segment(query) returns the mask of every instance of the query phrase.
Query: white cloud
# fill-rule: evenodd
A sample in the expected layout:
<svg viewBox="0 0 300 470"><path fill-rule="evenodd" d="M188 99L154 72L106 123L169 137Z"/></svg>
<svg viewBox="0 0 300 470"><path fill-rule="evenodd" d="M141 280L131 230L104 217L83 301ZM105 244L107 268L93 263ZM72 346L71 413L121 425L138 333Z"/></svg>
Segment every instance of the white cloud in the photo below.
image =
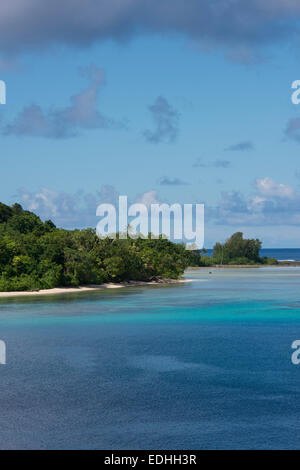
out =
<svg viewBox="0 0 300 470"><path fill-rule="evenodd" d="M255 193L245 196L239 192L223 192L221 199L217 206L213 207L207 207L207 215L210 220L215 220L216 224L233 225L249 225L274 226L283 225L290 226L300 224L300 192L295 190L291 185L276 182L269 176L264 178L257 178L254 185Z"/></svg>
<svg viewBox="0 0 300 470"><path fill-rule="evenodd" d="M35 212L38 215L44 220L51 219L57 226L67 228L73 228L96 227L98 220L96 216L96 210L99 204L104 203L114 204L117 210L119 199L119 193L113 185L102 185L98 191L94 192L86 192L79 190L72 194L61 191L56 191L44 187L34 193L24 188L20 189L14 199L21 203L25 209ZM128 200L128 204L135 202L144 203L149 209L152 204L159 203L159 198L156 190L149 190L139 195L133 200Z"/></svg>
<svg viewBox="0 0 300 470"><path fill-rule="evenodd" d="M151 204L159 204L158 196L157 191L153 190L150 190L146 192L138 196L137 195L136 202L139 203L146 205L147 208L150 208Z"/></svg>
<svg viewBox="0 0 300 470"><path fill-rule="evenodd" d="M283 198L293 198L297 197L297 194L292 186L281 183L276 183L273 179L269 177L263 178L257 178L255 182L256 190L261 194L265 196Z"/></svg>
<svg viewBox="0 0 300 470"><path fill-rule="evenodd" d="M100 190L93 193L87 193L80 190L73 194L71 194L61 191L55 191L48 188L42 188L36 192L31 192L23 188L19 190L16 198L26 209L34 212L44 220L49 219L53 220L58 226L68 228L80 228L90 226L95 227L97 222L96 211L98 204L103 203L116 203L118 198L118 193L113 186L107 185L102 185Z"/></svg>

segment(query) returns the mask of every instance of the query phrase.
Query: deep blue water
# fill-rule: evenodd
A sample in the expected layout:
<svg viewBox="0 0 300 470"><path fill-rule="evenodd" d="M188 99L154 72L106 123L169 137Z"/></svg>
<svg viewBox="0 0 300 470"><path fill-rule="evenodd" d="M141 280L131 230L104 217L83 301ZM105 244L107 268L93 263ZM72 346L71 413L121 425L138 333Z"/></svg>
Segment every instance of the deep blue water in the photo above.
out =
<svg viewBox="0 0 300 470"><path fill-rule="evenodd" d="M300 261L300 249L298 248L285 248L277 249L279 248L275 249L264 249L260 250L260 256L274 257L275 259L280 260L287 260Z"/></svg>
<svg viewBox="0 0 300 470"><path fill-rule="evenodd" d="M300 367L291 363L291 343L300 337L300 268L255 268L191 271L185 275L195 282L168 286L129 288L90 293L0 301L0 338L7 343L7 365L0 365L0 400L1 406L0 449L24 448L53 449L227 449L246 448L265 449L300 448Z"/></svg>
<svg viewBox="0 0 300 470"><path fill-rule="evenodd" d="M278 260L287 260L300 261L300 248L272 248L268 249L261 249L260 252L260 256L262 257L266 256L267 257L273 257ZM212 249L208 249L207 251L209 256L211 256L213 251Z"/></svg>

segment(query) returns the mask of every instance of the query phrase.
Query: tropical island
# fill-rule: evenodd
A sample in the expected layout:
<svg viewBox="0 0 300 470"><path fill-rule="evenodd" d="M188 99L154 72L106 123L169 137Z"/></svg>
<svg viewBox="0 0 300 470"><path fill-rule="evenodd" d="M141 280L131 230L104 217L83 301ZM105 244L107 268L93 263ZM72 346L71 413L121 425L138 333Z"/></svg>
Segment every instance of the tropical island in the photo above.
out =
<svg viewBox="0 0 300 470"><path fill-rule="evenodd" d="M226 266L243 265L250 266L267 264L268 265L275 265L279 264L275 258L265 257L260 257L260 251L262 247L262 242L258 239L243 239L243 232L235 232L224 244L218 243L214 245L212 257L206 256L204 249L202 252L199 266L203 265L210 266L217 266L222 265Z"/></svg>
<svg viewBox="0 0 300 470"><path fill-rule="evenodd" d="M213 257L208 257L205 250L188 251L183 244L174 243L161 236L157 239L141 237L121 239L117 233L115 239L108 238L100 239L93 228L69 230L57 228L51 220L43 221L35 214L22 208L21 204L10 206L0 203L0 292L31 291L61 287L73 287L132 281L151 282L160 282L167 279L176 280L180 278L188 266L236 265L277 264L275 259L259 258L260 240L244 239L241 231L235 234L223 244L217 243L214 248Z"/></svg>

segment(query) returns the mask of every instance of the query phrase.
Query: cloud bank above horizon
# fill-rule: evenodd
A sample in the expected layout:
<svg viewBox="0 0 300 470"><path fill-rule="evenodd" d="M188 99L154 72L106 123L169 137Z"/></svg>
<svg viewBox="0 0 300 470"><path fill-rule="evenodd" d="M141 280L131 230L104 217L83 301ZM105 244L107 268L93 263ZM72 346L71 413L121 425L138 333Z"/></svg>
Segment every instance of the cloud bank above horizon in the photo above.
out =
<svg viewBox="0 0 300 470"><path fill-rule="evenodd" d="M216 206L205 204L206 221L226 226L279 226L283 225L290 226L296 226L300 224L300 192L290 185L276 182L269 176L255 179L253 192L246 196L237 191L227 192L222 192L221 197ZM117 206L120 193L113 185L102 185L99 191L92 193L88 193L79 190L74 194L54 191L45 187L36 192L31 192L24 188L18 190L17 199L26 209L37 213L44 220L51 219L60 226L72 228L78 226L82 228L88 226L95 226L97 205L101 203L109 203ZM171 201L162 200L156 190L150 189L141 194L135 196L131 202L139 202L150 208L151 204L158 204L166 202L172 205ZM205 201L197 201L202 204ZM171 184L175 184L172 179Z"/></svg>

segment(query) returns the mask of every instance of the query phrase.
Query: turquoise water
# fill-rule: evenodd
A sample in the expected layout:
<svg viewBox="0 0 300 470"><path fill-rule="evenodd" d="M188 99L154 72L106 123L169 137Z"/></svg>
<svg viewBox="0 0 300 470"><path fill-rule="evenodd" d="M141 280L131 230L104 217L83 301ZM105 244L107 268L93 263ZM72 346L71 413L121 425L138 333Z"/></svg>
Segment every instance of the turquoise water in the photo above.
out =
<svg viewBox="0 0 300 470"><path fill-rule="evenodd" d="M235 269L191 271L185 275L195 281L176 285L120 289L98 292L0 301L0 338L7 344L7 365L0 365L0 449L53 449L197 449L300 448L300 407L299 403L300 367L291 363L291 343L300 337L300 268L262 268L258 269Z"/></svg>

